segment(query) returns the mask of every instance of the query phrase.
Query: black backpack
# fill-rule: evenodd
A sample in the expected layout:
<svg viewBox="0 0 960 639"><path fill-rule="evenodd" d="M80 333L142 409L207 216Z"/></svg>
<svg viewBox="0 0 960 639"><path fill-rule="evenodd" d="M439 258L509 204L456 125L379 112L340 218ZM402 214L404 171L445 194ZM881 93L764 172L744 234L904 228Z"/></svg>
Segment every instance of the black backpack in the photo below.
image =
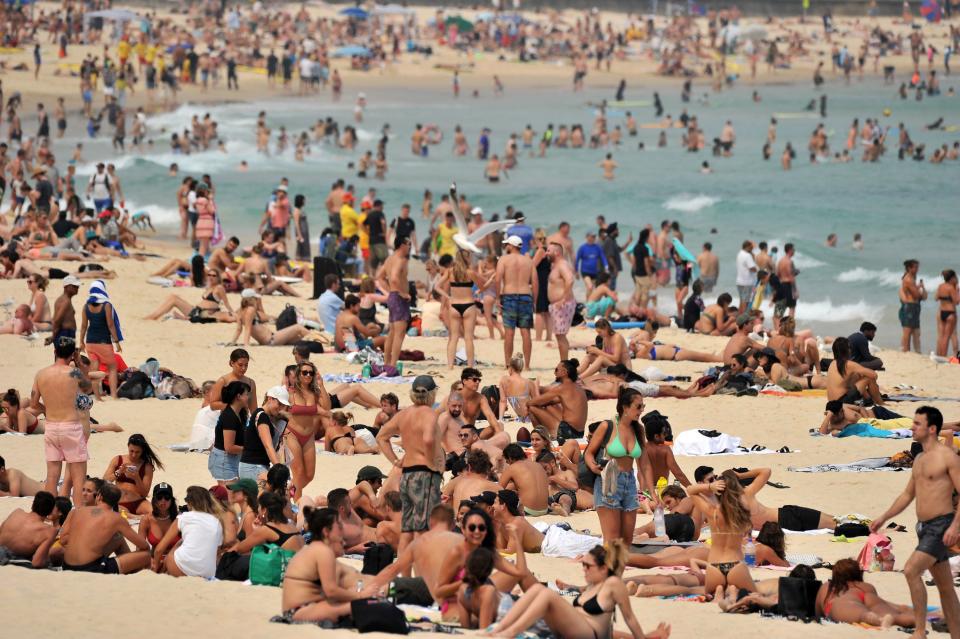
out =
<svg viewBox="0 0 960 639"><path fill-rule="evenodd" d="M377 543L368 545L364 553L363 563L361 573L369 575L375 575L394 562L394 553L392 548L389 544Z"/></svg>
<svg viewBox="0 0 960 639"><path fill-rule="evenodd" d="M203 256L199 255L194 255L191 260L191 272L192 282L195 287L203 288L205 280L204 274L206 265Z"/></svg>
<svg viewBox="0 0 960 639"><path fill-rule="evenodd" d="M298 323L298 319L296 309L294 306L287 304L277 317L276 322L276 328L278 331Z"/></svg>
<svg viewBox="0 0 960 639"><path fill-rule="evenodd" d="M486 398L494 415L499 419L500 417L500 396L499 387L495 385L490 385L481 389L480 393ZM476 420L486 420L481 411Z"/></svg>
<svg viewBox="0 0 960 639"><path fill-rule="evenodd" d="M135 369L122 384L118 387L118 396L127 399L138 400L154 396L154 389L149 377L143 372Z"/></svg>

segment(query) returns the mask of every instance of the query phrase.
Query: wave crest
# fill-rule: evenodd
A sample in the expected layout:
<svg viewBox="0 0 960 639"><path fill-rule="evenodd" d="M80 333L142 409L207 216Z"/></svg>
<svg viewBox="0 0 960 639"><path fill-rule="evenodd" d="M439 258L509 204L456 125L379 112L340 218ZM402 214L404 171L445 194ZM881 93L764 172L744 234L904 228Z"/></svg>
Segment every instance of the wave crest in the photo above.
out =
<svg viewBox="0 0 960 639"><path fill-rule="evenodd" d="M695 195L687 194L681 194L669 198L663 205L664 209L689 213L699 212L702 209L711 207L721 201L719 197L715 197L702 194Z"/></svg>

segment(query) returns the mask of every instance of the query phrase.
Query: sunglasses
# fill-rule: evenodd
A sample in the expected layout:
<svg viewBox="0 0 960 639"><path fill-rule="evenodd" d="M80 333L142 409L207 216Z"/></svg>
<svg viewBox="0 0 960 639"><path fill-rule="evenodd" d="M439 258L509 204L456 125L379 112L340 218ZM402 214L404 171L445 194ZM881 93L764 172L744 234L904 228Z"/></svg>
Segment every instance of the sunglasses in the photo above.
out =
<svg viewBox="0 0 960 639"><path fill-rule="evenodd" d="M469 437L469 434L467 433L459 433L458 436L459 439L465 439Z"/></svg>
<svg viewBox="0 0 960 639"><path fill-rule="evenodd" d="M205 274L208 276L219 276L219 273L216 271L210 271Z"/></svg>
<svg viewBox="0 0 960 639"><path fill-rule="evenodd" d="M715 481L716 480L716 476L712 475L709 476L704 478L704 483L711 483Z"/></svg>
<svg viewBox="0 0 960 639"><path fill-rule="evenodd" d="M482 380L482 378L478 377L470 377L463 381L481 382Z"/></svg>
<svg viewBox="0 0 960 639"><path fill-rule="evenodd" d="M594 564L587 562L581 562L581 564L584 569L588 569L596 567L596 564Z"/></svg>
<svg viewBox="0 0 960 639"><path fill-rule="evenodd" d="M170 501L173 499L172 496L165 494L161 495L158 495L154 497L155 502L156 501Z"/></svg>
<svg viewBox="0 0 960 639"><path fill-rule="evenodd" d="M305 370L300 370L299 373L302 376L308 376L312 377L315 375L314 371L307 369L303 369Z"/></svg>
<svg viewBox="0 0 960 639"><path fill-rule="evenodd" d="M485 524L471 524L466 527L469 532L484 532L488 529Z"/></svg>

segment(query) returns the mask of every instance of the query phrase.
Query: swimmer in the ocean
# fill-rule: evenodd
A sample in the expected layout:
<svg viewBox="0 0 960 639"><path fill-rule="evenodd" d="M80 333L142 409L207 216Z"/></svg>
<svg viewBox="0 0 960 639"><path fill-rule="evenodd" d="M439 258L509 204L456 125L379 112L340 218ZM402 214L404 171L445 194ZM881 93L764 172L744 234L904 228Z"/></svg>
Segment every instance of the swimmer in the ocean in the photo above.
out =
<svg viewBox="0 0 960 639"><path fill-rule="evenodd" d="M614 172L618 165L612 158L612 154L607 152L605 159L598 164L603 170L603 177L607 180L613 180L615 177Z"/></svg>

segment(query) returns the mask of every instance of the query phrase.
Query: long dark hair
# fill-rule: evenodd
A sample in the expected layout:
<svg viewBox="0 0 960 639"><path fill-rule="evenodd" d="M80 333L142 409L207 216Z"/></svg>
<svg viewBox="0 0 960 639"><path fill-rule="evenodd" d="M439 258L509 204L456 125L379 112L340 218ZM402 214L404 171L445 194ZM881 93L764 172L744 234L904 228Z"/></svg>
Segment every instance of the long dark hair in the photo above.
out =
<svg viewBox="0 0 960 639"><path fill-rule="evenodd" d="M20 407L20 399L19 392L15 389L11 389L13 388L7 390L5 394L0 398L0 401L8 402L11 406Z"/></svg>
<svg viewBox="0 0 960 639"><path fill-rule="evenodd" d="M156 504L156 494L151 498L152 516L156 518L161 517L169 517L171 521L175 519L179 513L179 512L176 500L171 491L170 505L168 510L166 513L160 512Z"/></svg>
<svg viewBox="0 0 960 639"><path fill-rule="evenodd" d="M838 372L842 375L845 375L846 365L850 358L850 350L848 337L837 337L833 343L832 350L837 367Z"/></svg>
<svg viewBox="0 0 960 639"><path fill-rule="evenodd" d="M846 591L852 583L863 581L863 572L858 562L854 559L846 558L837 561L834 565L828 591L828 595L839 595Z"/></svg>
<svg viewBox="0 0 960 639"><path fill-rule="evenodd" d="M480 547L488 549L492 551L495 550L495 533L493 527L492 521L487 512L478 508L473 508L465 514L461 522L465 529L467 520L473 516L481 517L486 527L486 533L481 543Z"/></svg>
<svg viewBox="0 0 960 639"><path fill-rule="evenodd" d="M757 542L765 545L771 548L779 558L785 559L785 538L783 530L777 522L765 522L761 528L757 537Z"/></svg>
<svg viewBox="0 0 960 639"><path fill-rule="evenodd" d="M287 503L285 499L277 493L269 492L263 492L258 499L258 505L266 511L267 521L279 523L284 523L288 520L283 513Z"/></svg>
<svg viewBox="0 0 960 639"><path fill-rule="evenodd" d="M127 444L139 447L142 452L141 457L145 463L152 465L156 468L163 469L164 467L162 463L145 438L142 434L136 433L129 437Z"/></svg>
<svg viewBox="0 0 960 639"><path fill-rule="evenodd" d="M485 547L479 547L471 552L466 559L464 568L465 572L463 578L463 582L472 588L476 588L485 584L493 570L495 565L495 558L494 551Z"/></svg>
<svg viewBox="0 0 960 639"><path fill-rule="evenodd" d="M250 386L246 383L241 381L233 381L223 387L221 394L221 401L228 406L240 395L251 390Z"/></svg>
<svg viewBox="0 0 960 639"><path fill-rule="evenodd" d="M313 542L318 542L325 543L326 531L333 527L336 523L338 519L338 514L336 510L329 508L318 508L316 509L305 507L304 512L308 527Z"/></svg>
<svg viewBox="0 0 960 639"><path fill-rule="evenodd" d="M622 416L624 411L630 406L637 397L642 397L641 393L635 389L623 384L618 391L616 410L618 416ZM634 420L630 424L637 440L643 446L646 442L645 432L638 421Z"/></svg>

